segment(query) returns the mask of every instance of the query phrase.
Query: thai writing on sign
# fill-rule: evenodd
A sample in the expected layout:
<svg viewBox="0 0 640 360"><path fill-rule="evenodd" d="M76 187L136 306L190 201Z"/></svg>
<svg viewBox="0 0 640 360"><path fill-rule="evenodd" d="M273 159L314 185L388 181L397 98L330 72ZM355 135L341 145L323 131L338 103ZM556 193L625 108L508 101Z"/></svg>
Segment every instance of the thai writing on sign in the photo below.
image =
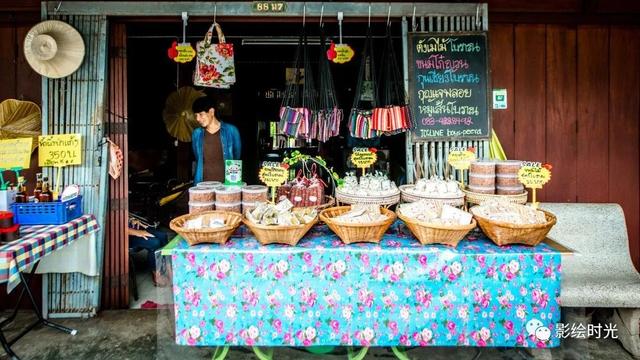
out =
<svg viewBox="0 0 640 360"><path fill-rule="evenodd" d="M14 139L0 140L0 169L24 168L23 169L29 168L33 139L31 138L18 138Z"/></svg>
<svg viewBox="0 0 640 360"><path fill-rule="evenodd" d="M193 59L196 55L196 53L191 44L187 43L182 43L178 45L177 44L176 49L178 54L177 55L174 59L175 62L182 63L186 63L192 61Z"/></svg>
<svg viewBox="0 0 640 360"><path fill-rule="evenodd" d="M451 148L447 159L450 165L454 168L458 170L465 170L469 169L471 162L476 160L476 156L474 152L469 150L468 148L462 148L455 147Z"/></svg>
<svg viewBox="0 0 640 360"><path fill-rule="evenodd" d="M551 172L550 170L551 166L546 164L544 165L538 162L524 162L518 173L518 179L525 187L533 189L541 189L543 185L550 181L551 177Z"/></svg>
<svg viewBox="0 0 640 360"><path fill-rule="evenodd" d="M51 135L39 136L39 166L43 167L46 166L59 167L71 165L80 165L82 160L81 158L82 140L80 134L62 134L60 135Z"/></svg>
<svg viewBox="0 0 640 360"><path fill-rule="evenodd" d="M270 187L275 187L280 186L286 182L288 178L288 169L284 167L281 163L275 162L263 162L262 166L259 172L259 177L261 181Z"/></svg>
<svg viewBox="0 0 640 360"><path fill-rule="evenodd" d="M414 138L420 140L469 139L489 139L490 127L488 104L488 80L487 41L485 33L434 33L420 32L409 34L410 49L409 74L410 104L416 120L416 127L413 131Z"/></svg>
<svg viewBox="0 0 640 360"><path fill-rule="evenodd" d="M361 168L367 168L374 164L377 160L377 152L370 148L354 148L351 157L351 161L356 167Z"/></svg>

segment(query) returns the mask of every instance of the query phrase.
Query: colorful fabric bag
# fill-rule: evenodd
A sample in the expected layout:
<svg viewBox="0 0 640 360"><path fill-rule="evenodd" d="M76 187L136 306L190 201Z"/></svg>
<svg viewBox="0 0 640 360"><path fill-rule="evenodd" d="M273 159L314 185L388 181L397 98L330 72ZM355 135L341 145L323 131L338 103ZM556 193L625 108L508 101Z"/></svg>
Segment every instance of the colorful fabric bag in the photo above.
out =
<svg viewBox="0 0 640 360"><path fill-rule="evenodd" d="M213 23L209 29L203 41L199 41L196 46L197 60L193 81L194 85L199 86L227 89L236 82L233 44L226 43L224 35L219 24ZM212 43L213 30L215 27L218 37L218 44Z"/></svg>

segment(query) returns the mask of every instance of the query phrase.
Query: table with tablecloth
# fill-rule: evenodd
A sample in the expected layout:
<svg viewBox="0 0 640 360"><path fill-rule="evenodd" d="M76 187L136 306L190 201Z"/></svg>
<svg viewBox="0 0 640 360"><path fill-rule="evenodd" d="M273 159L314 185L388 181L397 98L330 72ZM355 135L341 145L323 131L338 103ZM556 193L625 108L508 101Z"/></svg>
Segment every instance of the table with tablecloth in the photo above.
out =
<svg viewBox="0 0 640 360"><path fill-rule="evenodd" d="M555 347L561 343L554 330L560 319L561 254L546 243L533 247L516 245L499 247L478 232L473 232L455 248L439 245L422 246L399 221L392 225L379 244L368 243L345 245L324 225L316 226L294 247L277 245L261 246L244 227L240 232L245 236L234 236L225 245L203 244L190 247L178 236L162 252L172 258L176 344L202 346L246 345L251 346L460 346Z"/></svg>
<svg viewBox="0 0 640 360"><path fill-rule="evenodd" d="M33 226L24 226L20 228L21 238L11 243L0 245L0 283L7 282L7 291L9 292L19 284L20 280L19 273L28 269L40 260L50 255L54 256L71 246L80 239L87 238L87 243L92 244L88 236L95 233L100 227L94 215L84 215L67 223L59 225ZM81 267L85 267L92 252L88 252L80 254L75 251L71 257L81 256L85 259ZM74 263L66 257L65 263ZM55 269L55 264L50 264ZM87 246L80 246L84 249ZM93 252L95 258L95 248Z"/></svg>

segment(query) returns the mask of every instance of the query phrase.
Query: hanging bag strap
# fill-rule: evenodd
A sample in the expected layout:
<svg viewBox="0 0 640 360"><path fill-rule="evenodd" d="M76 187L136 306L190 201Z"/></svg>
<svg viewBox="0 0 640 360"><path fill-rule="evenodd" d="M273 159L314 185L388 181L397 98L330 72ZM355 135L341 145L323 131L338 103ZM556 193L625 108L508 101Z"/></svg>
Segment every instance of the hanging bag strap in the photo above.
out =
<svg viewBox="0 0 640 360"><path fill-rule="evenodd" d="M215 28L218 38L218 43L222 44L226 43L226 40L220 25L218 23L214 22L210 27L207 32L204 39L204 45L208 47L212 44L213 32Z"/></svg>
<svg viewBox="0 0 640 360"><path fill-rule="evenodd" d="M359 68L358 82L356 88L353 106L352 109L361 109L361 107L363 86L366 79L367 73L370 75L370 80L372 84L373 91L371 103L371 108L376 108L378 101L378 93L376 84L375 67L375 63L373 51L373 44L371 28L369 27L367 31L364 47L362 52L360 70ZM369 71L367 72L367 59L369 59Z"/></svg>

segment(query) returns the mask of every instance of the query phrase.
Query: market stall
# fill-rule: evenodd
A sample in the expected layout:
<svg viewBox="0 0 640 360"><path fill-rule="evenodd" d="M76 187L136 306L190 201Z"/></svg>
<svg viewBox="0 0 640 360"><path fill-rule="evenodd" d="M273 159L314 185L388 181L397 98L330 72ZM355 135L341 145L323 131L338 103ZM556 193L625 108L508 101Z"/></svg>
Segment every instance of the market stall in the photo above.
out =
<svg viewBox="0 0 640 360"><path fill-rule="evenodd" d="M11 315L0 323L0 343L8 355L15 359L19 358L11 349L11 346L38 325L44 325L74 335L77 331L46 320L36 302L29 286L31 280L41 261L48 260L48 255L55 256L58 251L63 251L81 242L85 243L91 241L86 237L98 231L99 226L94 215L85 215L62 224L45 226L41 225L25 226L20 227L21 237L10 242L0 244L0 283L7 283L7 292L11 292L21 285L21 289L14 309ZM7 339L3 333L3 329L15 319L19 306L26 292L32 311L36 314L37 320L12 339ZM83 271L76 267L69 271ZM50 264L54 264L55 260L51 258ZM84 269L86 265L77 265ZM52 271L61 271L59 267ZM3 223L6 218L3 213ZM69 269L68 264L65 269Z"/></svg>
<svg viewBox="0 0 640 360"><path fill-rule="evenodd" d="M559 345L559 339L551 335L560 317L559 305L561 256L558 251L544 243L536 247L520 246L498 247L480 233L472 233L454 249L441 245L425 247L415 240L404 226L397 221L377 244L346 245L324 225L314 228L294 247L280 245L264 247L250 234L231 238L225 245L210 244L191 247L180 237L163 251L171 256L174 270L174 290L176 343L191 346L308 346L329 345L352 346L463 346L554 347Z"/></svg>

